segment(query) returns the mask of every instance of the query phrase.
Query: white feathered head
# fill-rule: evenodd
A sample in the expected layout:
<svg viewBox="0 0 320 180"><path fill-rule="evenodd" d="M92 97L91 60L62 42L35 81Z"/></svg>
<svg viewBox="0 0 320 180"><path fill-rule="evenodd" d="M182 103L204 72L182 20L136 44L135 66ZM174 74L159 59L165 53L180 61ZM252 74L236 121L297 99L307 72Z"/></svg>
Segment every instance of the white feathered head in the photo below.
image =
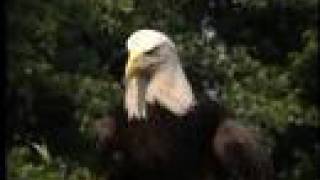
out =
<svg viewBox="0 0 320 180"><path fill-rule="evenodd" d="M163 33L155 30L139 30L130 35L127 41L127 47L129 55L125 71L126 83L125 106L128 112L129 119L142 119L146 118L147 104L152 104L156 101L163 106L176 115L180 116L185 114L191 106L195 105L195 99L190 85L182 69L175 45L171 39Z"/></svg>

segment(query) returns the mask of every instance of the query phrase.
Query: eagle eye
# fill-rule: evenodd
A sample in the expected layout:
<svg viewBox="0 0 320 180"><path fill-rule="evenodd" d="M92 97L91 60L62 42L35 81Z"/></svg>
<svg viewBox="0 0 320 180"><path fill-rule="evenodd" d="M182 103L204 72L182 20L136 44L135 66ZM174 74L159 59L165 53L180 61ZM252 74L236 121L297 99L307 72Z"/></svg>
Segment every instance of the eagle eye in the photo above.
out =
<svg viewBox="0 0 320 180"><path fill-rule="evenodd" d="M160 47L155 47L145 52L146 55L153 55L159 48Z"/></svg>

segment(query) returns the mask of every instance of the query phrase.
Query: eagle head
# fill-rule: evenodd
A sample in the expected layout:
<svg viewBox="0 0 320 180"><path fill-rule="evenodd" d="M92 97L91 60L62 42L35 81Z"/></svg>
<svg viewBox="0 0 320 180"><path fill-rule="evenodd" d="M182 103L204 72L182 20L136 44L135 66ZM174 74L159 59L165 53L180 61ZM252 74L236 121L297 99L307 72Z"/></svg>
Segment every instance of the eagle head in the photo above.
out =
<svg viewBox="0 0 320 180"><path fill-rule="evenodd" d="M183 115L187 112L189 108L195 104L195 99L193 95L191 87L183 71L175 45L169 37L163 33L155 30L139 30L131 34L127 40L128 60L125 69L126 88L125 99L125 106L128 112L128 119L146 119L147 108L147 104L152 104L157 101L161 105L167 108L168 110L176 115Z"/></svg>

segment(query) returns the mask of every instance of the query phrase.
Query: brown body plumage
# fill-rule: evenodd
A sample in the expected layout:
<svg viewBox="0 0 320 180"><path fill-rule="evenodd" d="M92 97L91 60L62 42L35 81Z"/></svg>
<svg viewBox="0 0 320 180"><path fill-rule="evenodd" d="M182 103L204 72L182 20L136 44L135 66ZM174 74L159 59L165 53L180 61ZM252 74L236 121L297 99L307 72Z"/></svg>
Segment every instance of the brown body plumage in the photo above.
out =
<svg viewBox="0 0 320 180"><path fill-rule="evenodd" d="M213 102L207 102L192 109L186 116L178 117L169 112L157 105L150 107L150 121L126 121L126 117L122 111L118 111L114 116L97 122L100 132L113 132L100 137L100 141L108 151L108 155L112 156L112 166L116 169L112 174L111 179L137 179L141 180L148 179L160 179L164 180L183 179L189 180L208 179L226 179L232 177L236 179L257 180L267 180L272 179L272 167L267 155L260 149L253 133L247 129L236 124L230 117L226 116L226 111Z"/></svg>

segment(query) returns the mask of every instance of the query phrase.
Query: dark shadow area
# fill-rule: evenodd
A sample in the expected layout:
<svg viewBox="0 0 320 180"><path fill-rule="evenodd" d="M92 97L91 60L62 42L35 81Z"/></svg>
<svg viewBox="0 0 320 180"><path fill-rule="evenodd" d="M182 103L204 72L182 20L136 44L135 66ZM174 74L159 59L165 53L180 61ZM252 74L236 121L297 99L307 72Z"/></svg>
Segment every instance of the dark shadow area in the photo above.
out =
<svg viewBox="0 0 320 180"><path fill-rule="evenodd" d="M308 169L309 170L298 172L299 173L304 173L304 177L307 179L317 179L317 175L319 171L319 151L320 143L318 133L320 129L312 126L304 125L297 125L291 124L282 132L274 133L275 145L273 156L275 167L276 172L280 175L286 177L293 177L297 170L297 164L302 163L304 167L299 167ZM312 164L303 164L309 161ZM314 168L309 169L307 168L311 166Z"/></svg>
<svg viewBox="0 0 320 180"><path fill-rule="evenodd" d="M77 107L71 95L65 92L61 92L50 84L43 82L35 82L34 86L30 89L15 89L12 87L9 88L6 98L7 106L6 105L7 112L6 129L5 133L6 137L6 152L9 152L13 146L26 146L32 148L32 144L44 144L47 146L51 159L62 158L69 165L68 168L73 168L72 163L78 163L81 165L95 169L97 169L98 164L98 160L96 156L95 141L94 137L88 135L80 131L80 120L75 118L74 114ZM40 162L41 158L35 151L34 162Z"/></svg>

